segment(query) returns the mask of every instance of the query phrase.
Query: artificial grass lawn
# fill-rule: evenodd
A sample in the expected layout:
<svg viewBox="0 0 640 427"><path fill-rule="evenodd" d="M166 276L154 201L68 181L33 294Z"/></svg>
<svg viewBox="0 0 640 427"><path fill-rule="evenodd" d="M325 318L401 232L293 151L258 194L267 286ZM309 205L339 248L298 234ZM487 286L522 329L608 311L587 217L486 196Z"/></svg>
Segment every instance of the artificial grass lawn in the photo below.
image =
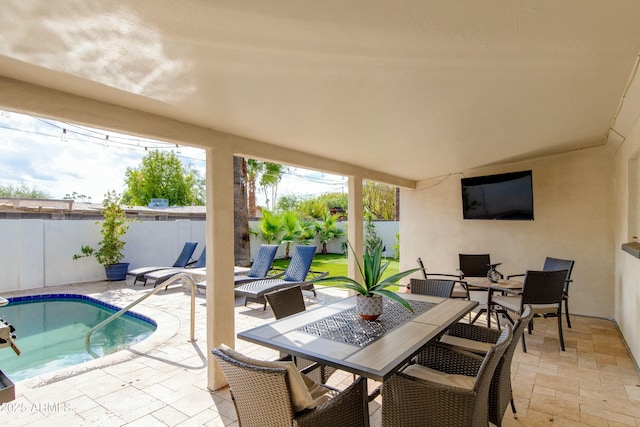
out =
<svg viewBox="0 0 640 427"><path fill-rule="evenodd" d="M348 276L347 265L347 257L341 254L322 254L318 253L315 256L311 266L311 270L322 272L328 271L328 277L335 276ZM399 262L391 258L386 258L386 261L390 262L390 263L382 277L386 277L399 272ZM286 268L289 264L290 260L280 259L273 260L273 267ZM326 285L321 282L316 285ZM392 287L390 287L390 290L398 290Z"/></svg>

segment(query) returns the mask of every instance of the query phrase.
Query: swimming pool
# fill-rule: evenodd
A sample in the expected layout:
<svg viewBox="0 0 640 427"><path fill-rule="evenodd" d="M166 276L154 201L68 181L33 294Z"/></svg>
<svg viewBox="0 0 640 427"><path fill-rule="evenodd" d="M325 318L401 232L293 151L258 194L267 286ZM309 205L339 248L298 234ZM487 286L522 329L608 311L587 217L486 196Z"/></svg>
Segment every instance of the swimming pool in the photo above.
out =
<svg viewBox="0 0 640 427"><path fill-rule="evenodd" d="M16 343L23 353L17 357L11 348L0 348L0 368L15 382L94 359L85 349L85 336L90 329L121 309L120 308L83 295L69 294L50 294L25 297L9 298L9 304L0 308L0 316L15 326L17 336ZM145 339L155 331L157 325L151 318L130 311L95 332L91 335L91 352L99 356L108 355L130 346Z"/></svg>

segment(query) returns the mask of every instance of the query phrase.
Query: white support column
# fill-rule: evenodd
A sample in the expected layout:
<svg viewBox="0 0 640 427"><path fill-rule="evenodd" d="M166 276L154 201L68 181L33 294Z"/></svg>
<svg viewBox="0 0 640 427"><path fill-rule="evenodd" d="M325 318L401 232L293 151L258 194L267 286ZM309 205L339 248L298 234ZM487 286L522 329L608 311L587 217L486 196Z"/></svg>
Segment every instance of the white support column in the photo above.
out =
<svg viewBox="0 0 640 427"><path fill-rule="evenodd" d="M234 203L233 151L226 147L207 150L206 165L207 216L206 236L207 248L206 261L207 269L206 308L207 312L206 345L208 362L207 387L212 391L227 385L226 379L214 360L210 350L224 343L230 346L235 346L235 322L233 277L234 259Z"/></svg>
<svg viewBox="0 0 640 427"><path fill-rule="evenodd" d="M363 248L363 181L361 177L357 176L350 176L348 183L348 239L358 260L362 260ZM352 252L348 249L348 276L360 282L362 278L359 272Z"/></svg>

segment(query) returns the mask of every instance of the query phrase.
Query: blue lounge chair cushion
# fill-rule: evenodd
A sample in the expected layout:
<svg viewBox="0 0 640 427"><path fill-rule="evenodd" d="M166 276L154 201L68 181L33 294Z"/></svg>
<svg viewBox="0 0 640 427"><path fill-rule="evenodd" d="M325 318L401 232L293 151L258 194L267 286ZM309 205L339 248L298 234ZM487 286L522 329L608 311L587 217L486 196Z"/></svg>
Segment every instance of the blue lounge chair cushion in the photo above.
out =
<svg viewBox="0 0 640 427"><path fill-rule="evenodd" d="M305 279L310 269L316 250L316 246L297 246L295 249L294 255L284 275L283 279L284 281L299 282L303 282Z"/></svg>
<svg viewBox="0 0 640 427"><path fill-rule="evenodd" d="M267 274L271 268L272 263L277 251L279 245L268 245L262 244L259 249L256 257L249 271L246 276L253 278L264 278Z"/></svg>
<svg viewBox="0 0 640 427"><path fill-rule="evenodd" d="M176 267L183 268L189 263L197 245L197 242L186 242L184 245L182 250L172 267ZM171 268L167 266L153 266L151 267L142 267L131 270L126 274L130 276L135 276L134 284L139 280L144 278L145 275L154 271Z"/></svg>

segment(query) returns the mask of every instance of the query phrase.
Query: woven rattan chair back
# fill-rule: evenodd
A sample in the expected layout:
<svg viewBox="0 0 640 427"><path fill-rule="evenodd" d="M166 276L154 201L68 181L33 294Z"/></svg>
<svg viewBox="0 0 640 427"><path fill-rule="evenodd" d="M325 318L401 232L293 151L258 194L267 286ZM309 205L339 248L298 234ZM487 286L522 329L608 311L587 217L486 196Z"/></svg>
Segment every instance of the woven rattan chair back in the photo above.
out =
<svg viewBox="0 0 640 427"><path fill-rule="evenodd" d="M360 377L340 393L336 390L330 392L332 398L319 404L315 409L309 409L295 413L291 398L291 392L287 380L287 369L281 368L261 367L245 363L230 357L218 349L213 349L212 353L216 358L229 384L232 397L238 418L238 425L242 427L278 427L282 426L315 427L335 426L354 427L364 427L369 425L366 385L366 378Z"/></svg>
<svg viewBox="0 0 640 427"><path fill-rule="evenodd" d="M491 384L489 396L489 421L495 425L500 426L508 405L513 402L511 378L511 366L516 347L523 335L525 329L533 317L533 312L530 305L525 306L522 314L515 322L513 326L512 339L497 367ZM512 411L515 413L515 406Z"/></svg>
<svg viewBox="0 0 640 427"><path fill-rule="evenodd" d="M463 277L486 277L491 263L489 254L459 254L459 269Z"/></svg>
<svg viewBox="0 0 640 427"><path fill-rule="evenodd" d="M556 271L527 271L524 281L522 295L522 305L531 304L560 304L562 301L565 283L567 275L567 270L558 270Z"/></svg>
<svg viewBox="0 0 640 427"><path fill-rule="evenodd" d="M416 362L427 367L451 374L475 376L473 389L463 388L431 382L401 372L394 375L382 385L382 425L410 427L437 426L479 426L486 427L488 423L488 396L493 375L496 368L512 338L512 329L508 324L500 335L495 345L490 348L484 357L454 350L443 351L443 346L427 345L416 358Z"/></svg>
<svg viewBox="0 0 640 427"><path fill-rule="evenodd" d="M292 315L306 310L302 290L300 286L294 286L296 287L286 288L265 295L266 299L273 311L275 318L278 319Z"/></svg>
<svg viewBox="0 0 640 427"><path fill-rule="evenodd" d="M501 334L495 346L491 347L487 353L476 377L476 384L474 388L478 391L482 386L487 386L487 392L490 379L497 365L507 349L512 340L513 334L513 327L510 325L506 325ZM483 381L488 379L485 383L481 384Z"/></svg>
<svg viewBox="0 0 640 427"><path fill-rule="evenodd" d="M543 270L547 271L556 270L567 270L567 275L564 288L563 301L564 299L564 308L567 324L570 329L571 327L571 323L568 303L569 295L569 288L571 281L571 276L575 261L571 260L562 259L547 257L544 264Z"/></svg>
<svg viewBox="0 0 640 427"><path fill-rule="evenodd" d="M261 278L265 277L271 268L272 263L278 248L278 245L271 245L261 244L255 259L247 275L249 277L254 277Z"/></svg>
<svg viewBox="0 0 640 427"><path fill-rule="evenodd" d="M496 368L491 383L489 397L489 421L500 427L507 406L511 403L514 415L516 410L512 397L511 374L511 366L516 346L523 334L525 328L534 315L530 305L526 305L522 316L516 320L513 326L512 338ZM447 332L452 336L472 341L483 343L493 344L499 340L501 331L467 323L457 323ZM454 346L482 355L486 354L483 346L475 347L464 342L446 344Z"/></svg>
<svg viewBox="0 0 640 427"><path fill-rule="evenodd" d="M425 295L447 298L450 298L455 284L454 280L425 279L410 278L410 285L411 293Z"/></svg>
<svg viewBox="0 0 640 427"><path fill-rule="evenodd" d="M565 291L568 285L575 261L555 258L547 257L543 267L543 271L549 271L566 270L567 272L565 279Z"/></svg>
<svg viewBox="0 0 640 427"><path fill-rule="evenodd" d="M489 413L489 409L487 404L480 404L480 402L489 402L489 397L491 384L493 380L493 376L499 364L503 359L503 355L512 341L513 331L509 324L502 332L495 346L488 351L478 372L474 388L477 394L478 402L474 407L472 418L474 420L483 419L488 421Z"/></svg>
<svg viewBox="0 0 640 427"><path fill-rule="evenodd" d="M294 412L290 396L290 392L286 377L286 368L268 368L249 365L229 357L217 349L213 349L212 352L216 358L229 384L232 397L238 418L238 425L245 427L282 426L292 425Z"/></svg>
<svg viewBox="0 0 640 427"><path fill-rule="evenodd" d="M316 250L316 246L296 246L290 263L285 272L283 280L295 282L303 282L309 272Z"/></svg>

